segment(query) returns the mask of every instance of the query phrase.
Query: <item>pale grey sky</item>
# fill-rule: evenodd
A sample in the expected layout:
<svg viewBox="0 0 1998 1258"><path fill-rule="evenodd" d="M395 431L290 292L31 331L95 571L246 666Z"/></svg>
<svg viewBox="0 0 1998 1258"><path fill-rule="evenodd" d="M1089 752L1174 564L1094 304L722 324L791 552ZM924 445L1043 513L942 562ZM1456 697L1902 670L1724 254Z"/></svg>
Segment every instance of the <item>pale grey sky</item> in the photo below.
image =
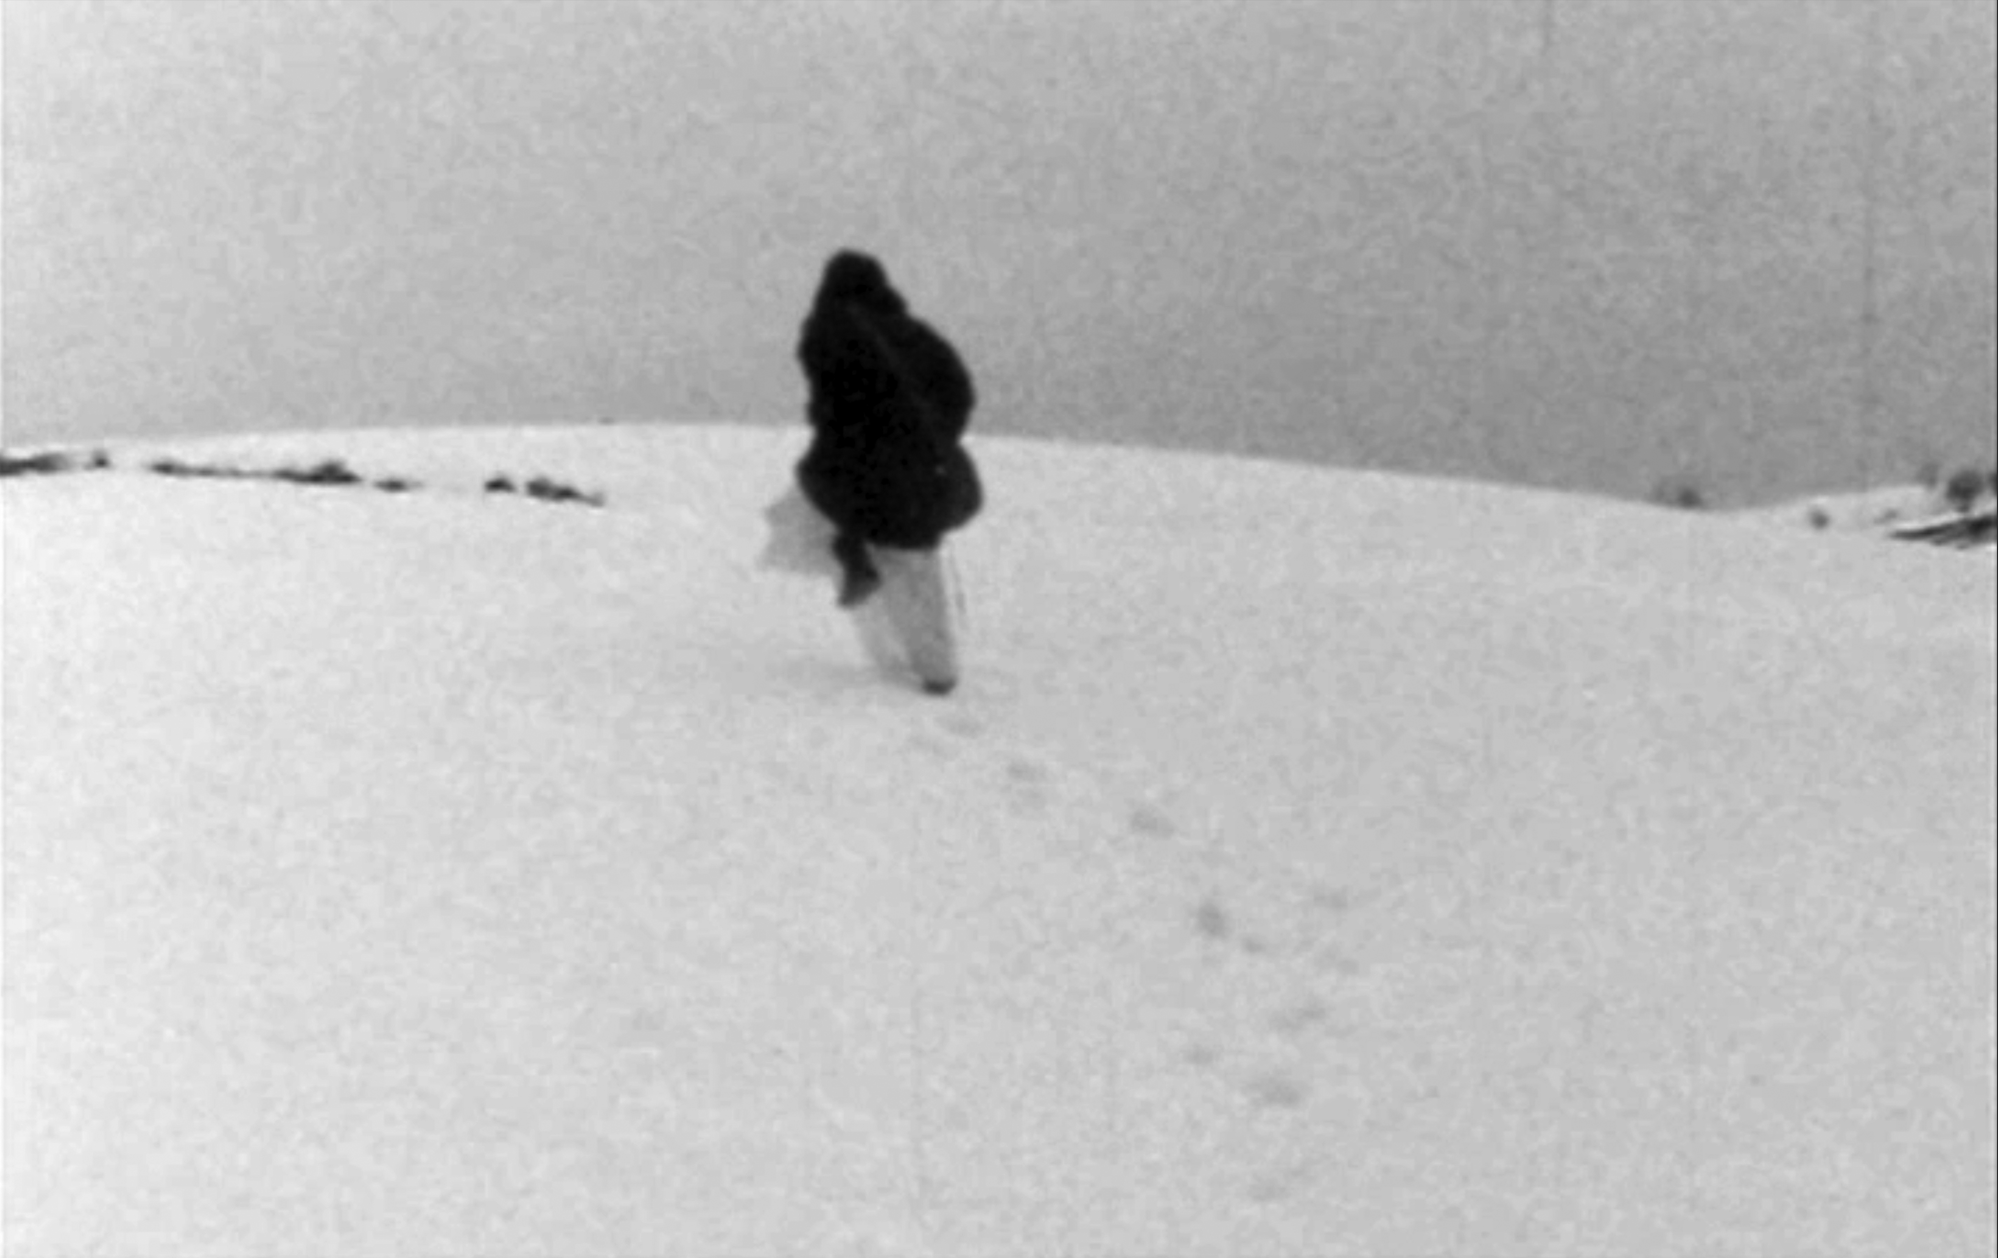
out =
<svg viewBox="0 0 1998 1258"><path fill-rule="evenodd" d="M877 252L920 312L960 345L982 388L974 429L1219 449L1638 495L1678 473L1737 503L1908 475L1920 462L1993 458L1995 227L1994 6L1985 0L1333 0L1326 3L694 3L395 0L8 0L5 12L5 424L8 443L243 429L670 419L802 423L793 342L825 254L847 244ZM1878 418L1865 422L1861 319L1869 173L1873 187ZM1878 23L1877 91L1868 93L1868 22Z"/></svg>

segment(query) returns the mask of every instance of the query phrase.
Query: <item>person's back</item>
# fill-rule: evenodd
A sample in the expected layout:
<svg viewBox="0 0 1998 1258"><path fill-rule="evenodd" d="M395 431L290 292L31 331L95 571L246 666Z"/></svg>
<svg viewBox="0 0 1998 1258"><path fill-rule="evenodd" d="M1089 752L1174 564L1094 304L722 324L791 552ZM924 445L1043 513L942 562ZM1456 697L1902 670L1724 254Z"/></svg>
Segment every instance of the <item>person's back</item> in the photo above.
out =
<svg viewBox="0 0 1998 1258"><path fill-rule="evenodd" d="M975 468L959 443L976 400L970 376L954 349L929 326L911 316L878 261L866 255L844 250L828 262L812 310L803 325L797 353L811 390L808 417L815 431L813 444L797 467L799 483L809 500L832 521L839 536L834 546L847 576L840 602L850 606L865 598L879 581L864 548L868 544L911 550L933 549L947 532L964 526L982 507L982 491Z"/></svg>

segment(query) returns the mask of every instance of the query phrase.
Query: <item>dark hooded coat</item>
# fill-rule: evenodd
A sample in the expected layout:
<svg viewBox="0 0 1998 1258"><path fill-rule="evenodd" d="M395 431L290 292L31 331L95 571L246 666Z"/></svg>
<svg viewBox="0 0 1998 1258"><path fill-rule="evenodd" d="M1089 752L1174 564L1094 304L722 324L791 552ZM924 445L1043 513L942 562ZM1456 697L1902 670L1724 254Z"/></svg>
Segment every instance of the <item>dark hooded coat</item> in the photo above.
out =
<svg viewBox="0 0 1998 1258"><path fill-rule="evenodd" d="M828 261L812 310L804 323L797 353L810 389L808 417L814 431L813 443L796 468L801 490L841 533L875 544L908 549L933 549L947 532L963 526L982 508L982 488L974 465L960 443L976 400L971 379L958 354L942 336L910 314L877 260L845 250Z"/></svg>

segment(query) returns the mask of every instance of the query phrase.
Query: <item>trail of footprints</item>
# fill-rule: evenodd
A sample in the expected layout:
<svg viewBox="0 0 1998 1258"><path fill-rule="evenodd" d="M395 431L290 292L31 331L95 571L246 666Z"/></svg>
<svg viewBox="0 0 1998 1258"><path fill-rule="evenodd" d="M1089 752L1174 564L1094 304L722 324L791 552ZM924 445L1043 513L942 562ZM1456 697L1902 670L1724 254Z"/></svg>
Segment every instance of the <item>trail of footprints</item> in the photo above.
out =
<svg viewBox="0 0 1998 1258"><path fill-rule="evenodd" d="M1005 796L1016 815L1030 816L1046 812L1056 786L1054 769L1029 754L1011 753L1003 758ZM970 714L955 711L935 723L945 737L922 733L915 735L911 744L935 758L950 758L956 752L951 743L982 741L987 731L984 723ZM1171 838L1179 833L1179 828L1167 812L1153 803L1140 801L1128 808L1125 823L1132 834L1151 839Z"/></svg>
<svg viewBox="0 0 1998 1258"><path fill-rule="evenodd" d="M1314 972L1337 980L1357 977L1362 967L1334 942L1312 941L1279 949L1260 934L1240 928L1220 899L1211 895L1197 903L1191 914L1191 924L1216 960L1223 960L1229 951L1254 959L1278 959L1305 951ZM1344 1038L1352 1030L1335 1017L1335 1004L1315 989L1299 992L1268 1012L1261 1028L1287 1042ZM1245 1096L1257 1106L1291 1108L1305 1104L1310 1089L1291 1073L1265 1070L1252 1076L1241 1086ZM1314 915L1336 919L1353 908L1353 894L1342 889L1314 888L1306 904ZM1191 1045L1183 1055L1192 1065L1217 1066L1222 1054L1208 1043Z"/></svg>
<svg viewBox="0 0 1998 1258"><path fill-rule="evenodd" d="M1352 915L1366 898L1342 887L1314 886L1304 893L1297 917L1273 939L1239 921L1223 899L1210 893L1189 912L1189 927L1201 937L1217 985L1249 978L1240 968L1292 962L1283 968L1294 975L1296 961L1303 960L1309 977L1284 983L1289 993L1266 1007L1258 1022L1233 1028L1234 1035L1193 1039L1180 1054L1188 1066L1216 1074L1238 1093L1257 1129L1270 1133L1267 1165L1244 1186L1245 1196L1258 1203L1275 1203L1307 1189L1324 1169L1322 1155L1310 1154L1310 1127L1339 1120L1323 1104L1313 1111L1315 1065L1322 1069L1329 1050L1355 1033L1351 984L1365 969L1351 953ZM1285 1131L1305 1135L1301 1150L1280 1135Z"/></svg>
<svg viewBox="0 0 1998 1258"><path fill-rule="evenodd" d="M1271 1052L1232 1051L1222 1046L1218 1035L1191 1039L1179 1053L1187 1066L1219 1076L1238 1094L1247 1115L1273 1117L1306 1109L1312 1098L1312 1086L1300 1063L1313 1049L1353 1031L1336 1016L1335 1004L1311 984L1271 1008L1258 1028L1287 1046L1288 1064L1270 1065ZM1313 973L1335 984L1358 977L1364 968L1339 943L1340 926L1366 899L1343 887L1312 887L1303 899L1304 918L1279 948L1264 934L1247 927L1223 899L1210 893L1189 906L1186 921L1210 959L1223 965L1243 958L1256 965L1306 955ZM1029 755L1013 752L1000 757L1004 794L1015 815L1028 817L1047 812L1058 785L1054 769ZM983 740L987 727L974 715L956 711L937 721L943 738L918 734L915 745L932 755L949 759L958 744ZM1123 824L1130 834L1152 842L1182 837L1183 829L1166 808L1141 798L1124 809ZM1258 1176L1245 1189L1255 1202L1279 1201L1306 1185L1315 1169L1309 1161L1289 1163Z"/></svg>

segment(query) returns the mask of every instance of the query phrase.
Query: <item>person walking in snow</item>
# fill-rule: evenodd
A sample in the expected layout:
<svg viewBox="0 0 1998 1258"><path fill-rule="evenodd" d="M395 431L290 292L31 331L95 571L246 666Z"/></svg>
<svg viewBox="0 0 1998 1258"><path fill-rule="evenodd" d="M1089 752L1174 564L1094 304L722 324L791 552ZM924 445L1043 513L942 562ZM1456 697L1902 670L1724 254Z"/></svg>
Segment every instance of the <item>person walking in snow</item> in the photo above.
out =
<svg viewBox="0 0 1998 1258"><path fill-rule="evenodd" d="M803 323L797 354L811 391L807 414L815 436L795 470L801 492L834 526L833 552L843 572L838 605L852 609L870 597L883 583L869 546L920 552L935 552L945 533L965 526L983 506L983 491L975 466L960 443L976 401L971 377L953 347L933 329L912 315L878 260L864 253L843 249L828 261L811 311Z"/></svg>

